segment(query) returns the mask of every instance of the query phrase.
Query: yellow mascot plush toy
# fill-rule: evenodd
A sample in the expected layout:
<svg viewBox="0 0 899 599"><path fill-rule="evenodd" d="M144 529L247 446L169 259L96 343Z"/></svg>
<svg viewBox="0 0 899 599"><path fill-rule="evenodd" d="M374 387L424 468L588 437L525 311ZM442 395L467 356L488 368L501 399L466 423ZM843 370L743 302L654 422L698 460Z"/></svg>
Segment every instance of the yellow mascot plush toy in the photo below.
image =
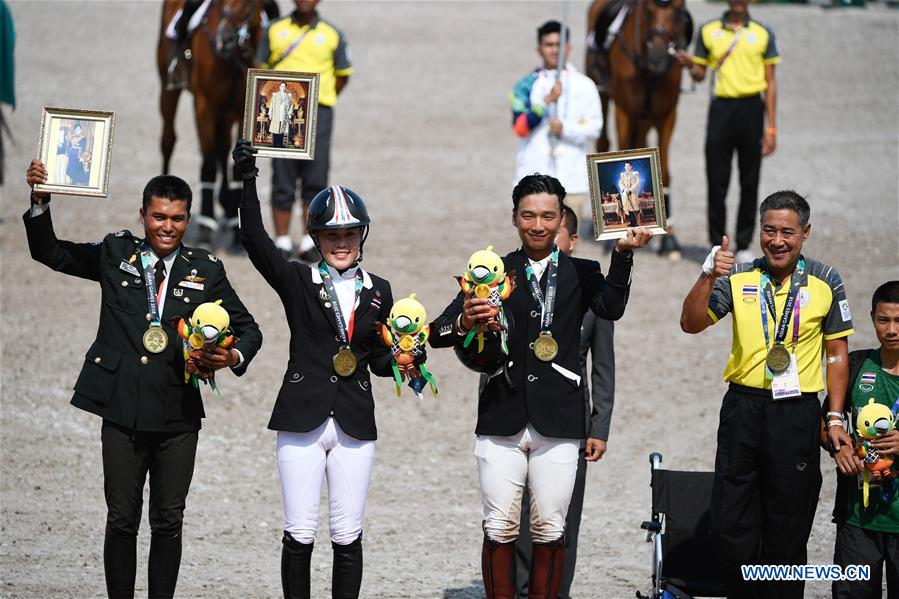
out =
<svg viewBox="0 0 899 599"><path fill-rule="evenodd" d="M506 276L504 264L501 257L493 251L493 246L489 245L486 249L477 251L470 257L467 270L463 276L458 276L457 279L463 292L467 294L473 291L474 297L489 299L490 309L489 317L471 329L463 343L464 348L468 348L476 332L478 336L478 353L484 350L484 333L488 331L500 333L503 352L508 355L506 335L507 326L502 308L502 302L507 299L514 289L514 272Z"/></svg>
<svg viewBox="0 0 899 599"><path fill-rule="evenodd" d="M390 348L393 356L392 365L396 386L397 396L401 395L401 388L403 377L398 366L408 366L414 364L415 360L425 352L424 348L430 332L425 307L416 299L416 295L413 293L406 297L395 302L390 312L387 324L380 324L382 341ZM438 394L436 383L426 367L423 360L416 366L422 375L409 379L409 385L421 399L424 386L429 384L434 397Z"/></svg>
<svg viewBox="0 0 899 599"><path fill-rule="evenodd" d="M885 405L877 403L874 398L870 398L867 404L859 411L856 422L856 430L860 442L856 453L863 461L865 466L862 493L863 491L863 503L866 508L869 504L869 496L870 480L879 481L890 477L893 460L891 456L881 454L869 444L874 439L893 430L894 426L894 418L890 408Z"/></svg>
<svg viewBox="0 0 899 599"><path fill-rule="evenodd" d="M217 347L230 348L236 340L229 328L230 324L230 318L227 312L221 305L221 299L214 302L207 302L199 305L188 320L180 319L175 326L179 335L183 340L183 354L186 365L190 358L190 351ZM191 382L197 389L199 377L184 370L185 382ZM214 380L214 372L203 379L219 394L218 388Z"/></svg>

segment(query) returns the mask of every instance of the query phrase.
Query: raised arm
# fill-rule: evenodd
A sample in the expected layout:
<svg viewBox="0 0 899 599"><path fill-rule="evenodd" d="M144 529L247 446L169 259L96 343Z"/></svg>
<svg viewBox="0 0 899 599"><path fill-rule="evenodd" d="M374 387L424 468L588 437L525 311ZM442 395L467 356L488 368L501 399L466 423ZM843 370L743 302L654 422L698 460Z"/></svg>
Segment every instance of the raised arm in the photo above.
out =
<svg viewBox="0 0 899 599"><path fill-rule="evenodd" d="M728 239L724 235L721 246L715 246L707 257L703 267L703 271L686 297L683 304L680 323L683 331L692 334L700 333L722 316L727 310L723 306L722 313L713 318L710 312L710 300L717 286L723 299L729 296L729 285L725 284L735 262L733 253L728 248L729 244Z"/></svg>
<svg viewBox="0 0 899 599"><path fill-rule="evenodd" d="M98 282L100 278L101 243L75 243L56 239L49 208L50 194L32 191L30 208L23 216L30 253L33 259L58 272ZM46 183L48 179L46 168L41 161L35 159L31 163L26 175L26 180L31 188L38 183Z"/></svg>
<svg viewBox="0 0 899 599"><path fill-rule="evenodd" d="M259 171L255 166L255 153L247 140L239 140L233 152L236 173L243 181L242 200L240 208L240 219L241 239L251 261L266 281L281 295L290 291L296 281L297 275L295 267L281 254L265 230L262 220L261 210L256 188L256 177Z"/></svg>

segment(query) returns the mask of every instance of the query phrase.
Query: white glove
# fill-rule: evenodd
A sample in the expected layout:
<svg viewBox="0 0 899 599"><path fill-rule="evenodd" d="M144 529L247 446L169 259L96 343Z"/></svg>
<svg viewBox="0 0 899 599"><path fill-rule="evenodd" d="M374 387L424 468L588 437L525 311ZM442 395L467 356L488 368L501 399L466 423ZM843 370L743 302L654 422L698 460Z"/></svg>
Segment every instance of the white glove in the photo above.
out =
<svg viewBox="0 0 899 599"><path fill-rule="evenodd" d="M711 275L714 269L715 257L718 251L722 247L719 245L715 245L707 256L702 266L703 272L707 275Z"/></svg>

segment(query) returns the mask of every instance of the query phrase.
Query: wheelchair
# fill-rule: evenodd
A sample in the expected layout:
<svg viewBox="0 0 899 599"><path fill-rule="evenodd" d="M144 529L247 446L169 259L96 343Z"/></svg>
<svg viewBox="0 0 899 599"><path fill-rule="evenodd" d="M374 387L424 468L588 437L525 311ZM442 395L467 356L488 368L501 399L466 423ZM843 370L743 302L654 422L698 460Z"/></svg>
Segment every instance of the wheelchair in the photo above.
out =
<svg viewBox="0 0 899 599"><path fill-rule="evenodd" d="M651 519L642 523L641 528L647 531L646 541L652 544L652 588L649 594L636 593L637 599L691 599L695 597L724 597L727 593L723 576L724 568L715 547L711 529L710 504L714 473L666 470L661 468L662 458L661 453L652 453L649 458L651 469L652 507Z"/></svg>

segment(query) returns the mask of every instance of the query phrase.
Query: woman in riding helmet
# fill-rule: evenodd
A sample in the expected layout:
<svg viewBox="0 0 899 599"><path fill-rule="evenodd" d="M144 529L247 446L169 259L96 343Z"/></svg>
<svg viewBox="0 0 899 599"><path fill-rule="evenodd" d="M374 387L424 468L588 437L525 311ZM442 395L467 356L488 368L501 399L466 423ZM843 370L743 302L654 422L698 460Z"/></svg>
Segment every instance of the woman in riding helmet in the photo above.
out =
<svg viewBox="0 0 899 599"><path fill-rule="evenodd" d="M370 374L392 377L391 354L376 334L375 322L386 322L393 303L390 285L386 280L364 271L359 265L370 221L363 199L345 187L332 186L318 193L309 205L308 228L322 256L321 263L311 266L284 259L264 229L256 189L255 155L248 142L241 139L233 151L237 175L243 179L243 197L240 209L242 241L255 267L281 298L290 331L289 361L268 427L277 432L277 451L285 519L281 565L284 596L291 599L310 597L310 561L318 525L319 501L322 481L327 475L330 531L333 551L332 597L357 598L360 590L362 571L362 531L366 497L374 460L376 432Z"/></svg>

